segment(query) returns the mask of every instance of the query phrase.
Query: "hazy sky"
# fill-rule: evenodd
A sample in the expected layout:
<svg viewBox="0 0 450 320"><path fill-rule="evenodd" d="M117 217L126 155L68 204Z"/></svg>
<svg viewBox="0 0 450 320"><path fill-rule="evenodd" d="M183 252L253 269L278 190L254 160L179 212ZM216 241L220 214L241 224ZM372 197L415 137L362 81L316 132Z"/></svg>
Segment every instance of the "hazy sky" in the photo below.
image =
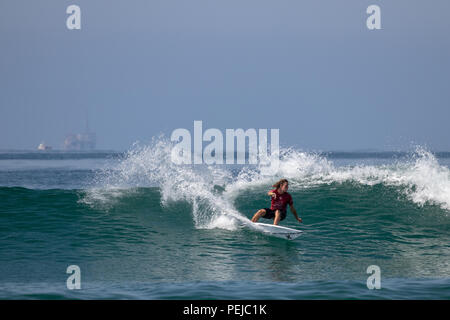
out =
<svg viewBox="0 0 450 320"><path fill-rule="evenodd" d="M1 0L0 8L0 148L35 149L42 140L55 148L61 148L66 134L84 131L87 113L91 129L97 133L97 148L123 150L136 141L145 142L162 132L169 136L175 128L193 129L193 120L203 120L204 128L280 128L280 145L319 150L388 149L406 149L414 142L436 150L450 150L450 1L367 0L222 0L42 1ZM368 31L366 9L371 3L381 6L381 30ZM66 8L73 3L81 7L81 30L68 30Z"/></svg>

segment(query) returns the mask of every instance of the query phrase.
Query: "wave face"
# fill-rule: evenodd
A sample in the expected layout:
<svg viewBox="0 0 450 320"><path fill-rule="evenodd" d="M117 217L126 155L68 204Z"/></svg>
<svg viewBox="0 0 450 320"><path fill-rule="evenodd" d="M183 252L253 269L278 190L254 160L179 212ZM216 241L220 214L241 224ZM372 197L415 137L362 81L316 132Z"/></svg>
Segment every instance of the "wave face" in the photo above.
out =
<svg viewBox="0 0 450 320"><path fill-rule="evenodd" d="M0 297L37 297L74 298L65 287L67 265L80 265L86 286L85 297L94 298L129 297L139 298L176 296L182 282L193 294L182 298L211 297L214 293L229 298L251 298L263 292L270 298L339 298L339 291L347 297L371 297L365 284L367 266L378 264L388 289L372 297L420 297L421 288L438 298L444 298L449 287L450 269L450 174L448 157L439 157L420 147L409 153L399 155L373 154L328 154L310 153L290 148L282 150L279 170L268 175L258 166L237 166L175 165L169 160L172 144L160 136L147 145L135 145L127 153L103 160L98 156L91 160L85 158L35 159L29 155L21 162L14 157L3 156L4 165L0 169L0 225L2 245L0 249ZM266 236L254 230L249 220L257 210L270 205L266 193L279 178L288 178L295 207L305 223L299 225L289 213L282 225L301 229L305 232L294 242ZM157 291L139 290L139 283L159 283ZM215 289L203 296L198 294L210 287ZM293 287L271 283L296 283ZM111 295L99 288L111 288ZM432 283L439 283L434 292ZM317 281L326 284L316 286Z"/></svg>

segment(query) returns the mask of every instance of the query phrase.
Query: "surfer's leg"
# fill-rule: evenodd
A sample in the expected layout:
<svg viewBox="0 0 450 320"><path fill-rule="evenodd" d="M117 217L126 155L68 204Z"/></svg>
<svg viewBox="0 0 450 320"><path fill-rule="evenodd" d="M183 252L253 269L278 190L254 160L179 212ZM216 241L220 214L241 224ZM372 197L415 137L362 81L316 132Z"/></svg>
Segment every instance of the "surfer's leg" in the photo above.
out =
<svg viewBox="0 0 450 320"><path fill-rule="evenodd" d="M260 219L259 218L265 215L266 211L265 209L262 209L258 210L256 214L255 214L251 220L252 222L256 222Z"/></svg>
<svg viewBox="0 0 450 320"><path fill-rule="evenodd" d="M280 210L276 210L275 213L274 223L272 224L277 225L278 225L279 221L280 223L281 216L281 212Z"/></svg>

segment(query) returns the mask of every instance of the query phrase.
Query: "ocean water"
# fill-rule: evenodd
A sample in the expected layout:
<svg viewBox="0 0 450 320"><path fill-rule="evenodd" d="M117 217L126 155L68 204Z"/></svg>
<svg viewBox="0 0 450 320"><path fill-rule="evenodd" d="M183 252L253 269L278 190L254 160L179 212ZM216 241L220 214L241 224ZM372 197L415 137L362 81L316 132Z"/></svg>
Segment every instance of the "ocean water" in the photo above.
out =
<svg viewBox="0 0 450 320"><path fill-rule="evenodd" d="M0 152L0 299L336 299L450 299L450 153L430 153L422 147L405 153L386 152L372 153L347 152L318 154L290 148L283 150L279 170L272 175L262 174L259 166L178 166L170 161L170 143L160 138L146 145L135 145L126 153ZM303 230L303 235L292 241L271 237L255 231L248 219L259 209L271 205L267 193L273 183L282 177L290 180L290 192L303 223L299 224L289 212L282 225ZM69 275L66 271L69 265L78 265L81 271L81 290L68 290L66 283ZM381 272L381 289L369 290L367 267L377 265Z"/></svg>

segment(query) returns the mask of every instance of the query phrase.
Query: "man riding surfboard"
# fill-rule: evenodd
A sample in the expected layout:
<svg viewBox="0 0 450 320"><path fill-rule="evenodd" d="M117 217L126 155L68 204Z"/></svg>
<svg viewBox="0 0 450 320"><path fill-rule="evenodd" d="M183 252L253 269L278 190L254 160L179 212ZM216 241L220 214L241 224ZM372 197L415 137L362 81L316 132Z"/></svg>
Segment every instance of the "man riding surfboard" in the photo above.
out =
<svg viewBox="0 0 450 320"><path fill-rule="evenodd" d="M288 188L288 180L282 179L273 185L274 189L268 192L268 195L272 197L271 202L271 207L258 210L251 220L253 222L257 222L261 217L267 219L274 219L274 225L278 225L279 222L285 219L286 215L286 208L289 203L291 211L295 217L297 221L302 222L302 219L298 217L297 213L293 205L293 201L291 195L287 192Z"/></svg>

